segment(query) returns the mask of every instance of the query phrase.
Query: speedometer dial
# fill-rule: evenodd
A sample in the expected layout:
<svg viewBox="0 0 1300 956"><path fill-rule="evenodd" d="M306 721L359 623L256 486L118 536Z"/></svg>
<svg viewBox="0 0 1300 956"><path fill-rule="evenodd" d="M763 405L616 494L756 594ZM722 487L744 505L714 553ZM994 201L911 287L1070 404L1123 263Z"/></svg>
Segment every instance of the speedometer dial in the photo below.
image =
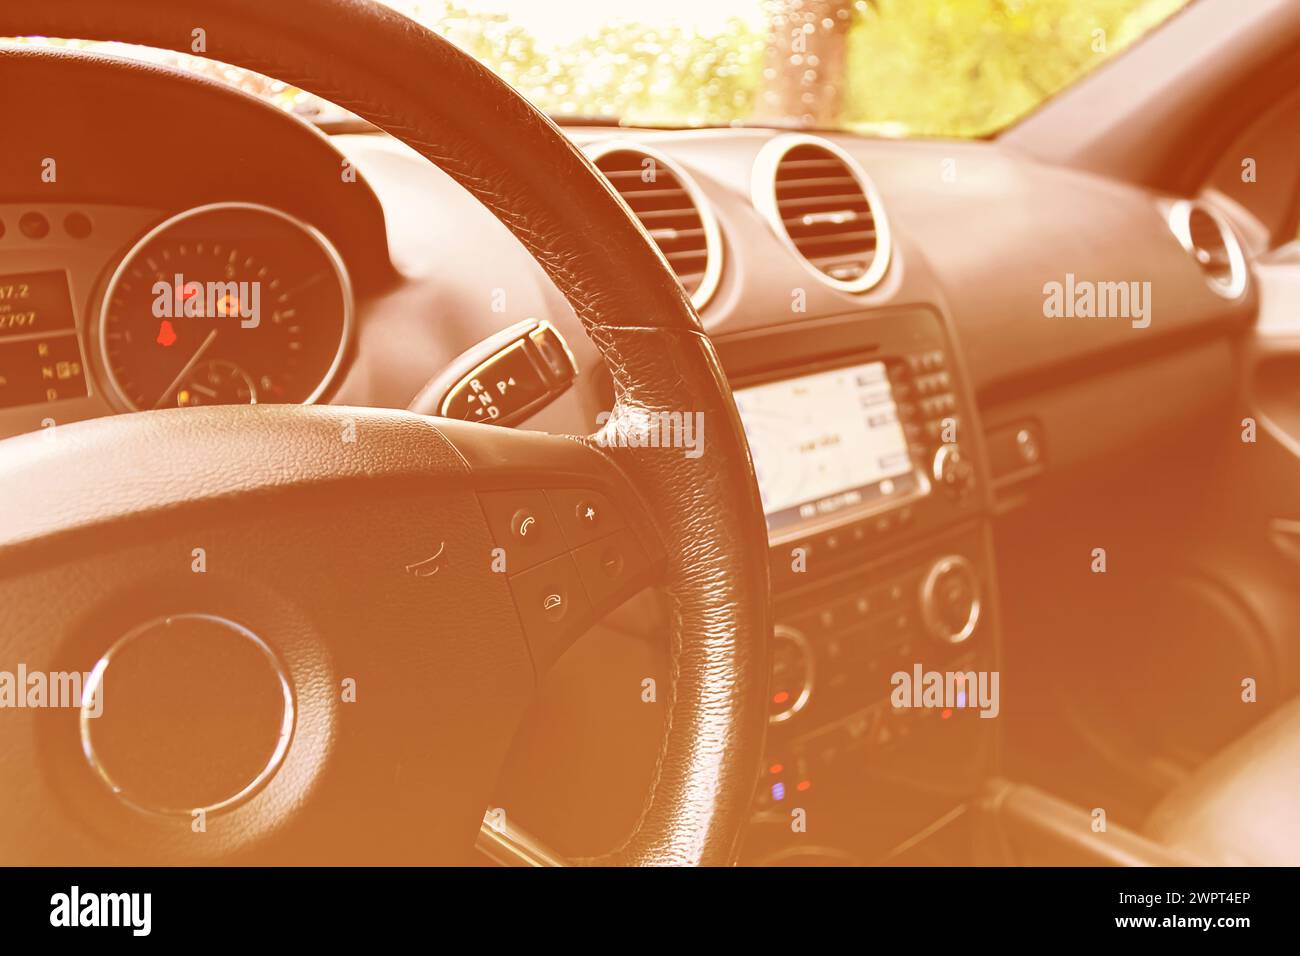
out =
<svg viewBox="0 0 1300 956"><path fill-rule="evenodd" d="M109 381L125 405L138 410L192 405L314 402L325 390L341 364L350 332L352 304L349 280L338 253L320 232L281 211L254 204L222 203L190 209L166 220L141 238L116 268L106 291L100 322L100 345Z"/></svg>

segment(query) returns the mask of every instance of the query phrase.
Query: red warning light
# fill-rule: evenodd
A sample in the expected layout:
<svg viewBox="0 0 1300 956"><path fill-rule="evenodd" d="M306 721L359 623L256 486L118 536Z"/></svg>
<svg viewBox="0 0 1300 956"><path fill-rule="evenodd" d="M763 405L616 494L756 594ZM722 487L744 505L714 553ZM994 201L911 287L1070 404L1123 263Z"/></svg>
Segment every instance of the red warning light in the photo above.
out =
<svg viewBox="0 0 1300 956"><path fill-rule="evenodd" d="M951 717L953 712L952 709L946 708L941 711L941 719L946 720Z"/></svg>
<svg viewBox="0 0 1300 956"><path fill-rule="evenodd" d="M783 764L779 763L773 763L769 768L769 773L773 775L777 775L781 773L784 768Z"/></svg>
<svg viewBox="0 0 1300 956"><path fill-rule="evenodd" d="M796 785L796 789L801 792L809 790L812 786L811 781L807 780L803 780Z"/></svg>
<svg viewBox="0 0 1300 956"><path fill-rule="evenodd" d="M176 342L177 336L169 320L165 319L161 321L158 334L156 341L164 347L169 347Z"/></svg>
<svg viewBox="0 0 1300 956"><path fill-rule="evenodd" d="M778 704L783 704L788 701L790 696L788 692L784 691L779 691L773 695L773 703Z"/></svg>

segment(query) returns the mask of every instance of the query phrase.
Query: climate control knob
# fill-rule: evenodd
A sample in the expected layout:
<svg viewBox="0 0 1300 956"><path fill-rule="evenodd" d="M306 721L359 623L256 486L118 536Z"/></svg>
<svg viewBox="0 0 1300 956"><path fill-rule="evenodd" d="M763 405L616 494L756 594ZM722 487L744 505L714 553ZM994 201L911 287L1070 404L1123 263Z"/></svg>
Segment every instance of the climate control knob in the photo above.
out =
<svg viewBox="0 0 1300 956"><path fill-rule="evenodd" d="M933 637L946 644L959 644L971 636L978 623L981 611L981 588L978 575L969 561L958 555L948 555L936 561L924 579L921 588L920 602L923 618L928 630Z"/></svg>
<svg viewBox="0 0 1300 956"><path fill-rule="evenodd" d="M783 624L779 624L774 628L772 650L772 669L769 699L769 722L773 724L782 723L791 719L807 705L813 689L814 657L811 646L802 633Z"/></svg>

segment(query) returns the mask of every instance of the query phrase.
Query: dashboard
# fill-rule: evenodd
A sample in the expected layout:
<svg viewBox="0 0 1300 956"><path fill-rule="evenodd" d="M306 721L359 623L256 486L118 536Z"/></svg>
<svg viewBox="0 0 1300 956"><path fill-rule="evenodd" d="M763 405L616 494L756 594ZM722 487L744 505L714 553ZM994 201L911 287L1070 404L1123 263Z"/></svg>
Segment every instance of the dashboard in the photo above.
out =
<svg viewBox="0 0 1300 956"><path fill-rule="evenodd" d="M0 192L0 323L6 374L0 401L0 435L102 414L187 401L331 401L404 407L449 360L492 332L528 317L547 318L563 332L583 368L593 358L571 313L511 235L440 172L391 139L377 134L325 135L277 109L209 81L110 57L35 49L7 59L6 91L14 104L45 104L23 122L42 133L4 152ZM907 304L931 305L952 326L973 392L993 399L1057 376L1174 346L1190 333L1238 328L1254 316L1254 291L1243 285L1231 300L1215 292L1171 217L1184 201L1015 156L993 143L894 142L752 130L649 131L578 128L569 131L622 193L690 291L708 331L718 341ZM1153 287L1154 321L1144 330L1123 322L1045 317L1043 285L1025 276L1085 273L1100 277L1140 276ZM580 398L535 421L537 427L591 431L608 386L597 373L579 383ZM200 129L239 131L231 137L180 137L157 150L155 129L178 114ZM184 361L220 327L186 382L170 388ZM159 361L141 361L138 351L146 339ZM294 317L311 313L310 335Z"/></svg>
<svg viewBox="0 0 1300 956"><path fill-rule="evenodd" d="M899 142L753 129L666 131L581 127L566 131L605 174L690 293L730 379L749 438L768 524L776 614L769 776L757 784L756 826L793 793L826 793L828 812L861 812L863 751L924 792L895 827L876 827L866 858L944 814L994 748L990 726L977 718L937 731L887 705L897 664L972 674L993 669L1000 653L992 523L1009 490L1051 469L1067 469L1199 412L1198 398L1232 382L1231 337L1254 321L1256 298L1228 212L1205 198L1167 196L1028 159L992 142ZM405 408L460 355L500 330L529 319L544 321L565 343L580 374L571 388L521 426L587 435L610 406L612 384L572 311L512 234L433 165L387 136L366 130L330 135L227 87L153 66L69 51L33 50L0 61L7 122L31 131L0 152L0 437L131 410L219 403L315 402ZM1101 281L1147 290L1144 315L1051 310L1044 275L1068 288ZM1075 430L1080 384L1105 379L1110 401L1091 408L1091 428ZM952 760L919 764L908 737L938 733ZM1146 401L1146 375L1165 368L1162 400ZM782 852L759 837L756 852Z"/></svg>

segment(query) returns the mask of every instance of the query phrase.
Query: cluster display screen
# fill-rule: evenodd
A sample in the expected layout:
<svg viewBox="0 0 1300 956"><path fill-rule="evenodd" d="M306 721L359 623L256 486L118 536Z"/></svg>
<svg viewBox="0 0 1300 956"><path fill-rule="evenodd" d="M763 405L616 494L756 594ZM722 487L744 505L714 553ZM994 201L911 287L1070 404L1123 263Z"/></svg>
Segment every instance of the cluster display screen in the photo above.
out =
<svg viewBox="0 0 1300 956"><path fill-rule="evenodd" d="M65 274L61 270L29 273L0 275L0 339L44 333L74 330L74 319Z"/></svg>
<svg viewBox="0 0 1300 956"><path fill-rule="evenodd" d="M918 485L884 363L872 362L736 390L735 397L752 451L770 537L824 517L915 493Z"/></svg>
<svg viewBox="0 0 1300 956"><path fill-rule="evenodd" d="M62 270L0 275L0 409L87 396L87 382L66 275Z"/></svg>

